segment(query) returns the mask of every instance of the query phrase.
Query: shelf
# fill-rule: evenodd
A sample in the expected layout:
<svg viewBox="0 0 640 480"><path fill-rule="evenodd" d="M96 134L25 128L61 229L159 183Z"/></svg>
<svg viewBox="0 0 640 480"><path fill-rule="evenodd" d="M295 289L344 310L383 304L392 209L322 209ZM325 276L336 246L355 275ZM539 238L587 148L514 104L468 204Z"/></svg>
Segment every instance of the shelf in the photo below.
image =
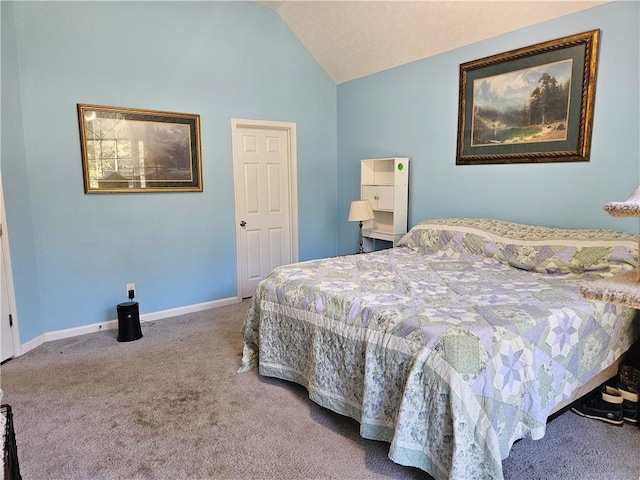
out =
<svg viewBox="0 0 640 480"><path fill-rule="evenodd" d="M395 181L394 171L395 173L395 158L388 158L386 159L377 159L363 160L361 164L361 185L393 185Z"/></svg>
<svg viewBox="0 0 640 480"><path fill-rule="evenodd" d="M369 231L365 232L363 229L363 238L367 238L383 240L393 242L394 247L398 241L403 237L403 234L395 234L391 232L377 231Z"/></svg>
<svg viewBox="0 0 640 480"><path fill-rule="evenodd" d="M373 248L376 240L383 240L391 243L395 246L407 230L408 188L409 159L404 157L392 158L361 159L360 199L367 200L373 211L374 218L364 222L362 231L364 246L368 247L368 251Z"/></svg>
<svg viewBox="0 0 640 480"><path fill-rule="evenodd" d="M363 236L384 235L394 235L392 228L384 228L384 226L377 226L376 228L368 229L363 229ZM394 234L398 236L398 233Z"/></svg>
<svg viewBox="0 0 640 480"><path fill-rule="evenodd" d="M406 233L399 231L394 231L394 223L395 217L393 211L374 210L375 218L366 222L363 226L363 231L387 233L391 234L392 233Z"/></svg>

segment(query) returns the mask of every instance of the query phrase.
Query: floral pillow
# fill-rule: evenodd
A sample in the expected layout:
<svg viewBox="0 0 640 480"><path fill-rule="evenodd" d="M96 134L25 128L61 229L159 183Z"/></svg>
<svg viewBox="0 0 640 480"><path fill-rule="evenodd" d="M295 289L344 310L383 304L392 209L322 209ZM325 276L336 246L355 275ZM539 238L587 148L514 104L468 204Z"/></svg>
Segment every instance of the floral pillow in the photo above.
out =
<svg viewBox="0 0 640 480"><path fill-rule="evenodd" d="M638 261L638 236L632 234L610 230L592 229L565 229L526 225L491 219L463 219L428 220L417 225L400 241L399 245L423 251L446 250L476 254L494 258L513 267L535 272L551 274L571 274L595 276L608 276L635 268Z"/></svg>

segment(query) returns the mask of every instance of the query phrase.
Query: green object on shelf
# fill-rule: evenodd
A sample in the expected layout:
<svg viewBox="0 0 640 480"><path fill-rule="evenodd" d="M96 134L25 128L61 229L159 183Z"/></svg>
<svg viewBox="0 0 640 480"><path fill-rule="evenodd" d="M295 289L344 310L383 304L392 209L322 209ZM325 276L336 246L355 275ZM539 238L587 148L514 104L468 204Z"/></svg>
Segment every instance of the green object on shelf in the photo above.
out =
<svg viewBox="0 0 640 480"><path fill-rule="evenodd" d="M403 163L398 163L398 166L397 167L399 171L403 170L404 166Z"/></svg>

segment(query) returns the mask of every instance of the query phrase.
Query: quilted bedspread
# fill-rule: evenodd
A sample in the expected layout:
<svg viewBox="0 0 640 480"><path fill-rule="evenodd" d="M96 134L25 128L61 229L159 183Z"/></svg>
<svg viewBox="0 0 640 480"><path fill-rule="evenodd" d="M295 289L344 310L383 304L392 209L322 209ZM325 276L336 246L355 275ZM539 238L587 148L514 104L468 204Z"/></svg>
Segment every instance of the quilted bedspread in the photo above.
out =
<svg viewBox="0 0 640 480"><path fill-rule="evenodd" d="M316 260L280 267L260 284L251 302L244 326L243 372L258 365L260 374L304 384L314 402L360 421L362 437L390 442L389 457L395 462L424 469L437 479L502 479L502 464L515 440L528 436L537 439L544 435L547 418L556 405L570 398L574 391L617 359L640 334L640 326L634 310L611 304L587 301L580 296L579 286L588 280L634 267L637 260L637 236L600 230L561 230L526 226L491 220L458 219L423 222L410 231L397 248L373 253Z"/></svg>

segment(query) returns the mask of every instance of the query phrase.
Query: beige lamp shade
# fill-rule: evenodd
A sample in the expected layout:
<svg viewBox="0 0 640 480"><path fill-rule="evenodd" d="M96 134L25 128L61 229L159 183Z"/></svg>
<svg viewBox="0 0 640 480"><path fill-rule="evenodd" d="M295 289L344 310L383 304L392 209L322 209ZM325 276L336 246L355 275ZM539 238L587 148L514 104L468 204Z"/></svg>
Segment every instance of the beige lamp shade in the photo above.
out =
<svg viewBox="0 0 640 480"><path fill-rule="evenodd" d="M640 310L640 262L638 262L635 271L631 270L609 277L604 277L584 284L579 288L582 294L586 299L623 305ZM640 217L640 185L632 193L627 200L620 202L612 202L605 204L604 209L613 216L618 217ZM638 249L640 252L640 235L638 238Z"/></svg>
<svg viewBox="0 0 640 480"><path fill-rule="evenodd" d="M640 186L638 186L632 193L627 200L620 202L612 202L605 204L604 209L611 215L617 217L640 217ZM640 262L637 262L635 282L640 282ZM640 304L640 289L636 293L636 303L634 308L638 308ZM640 238L639 236L638 245L638 249L640 252Z"/></svg>
<svg viewBox="0 0 640 480"><path fill-rule="evenodd" d="M352 200L349 213L348 221L364 221L373 219L375 217L372 208L367 200L358 200L353 202Z"/></svg>
<svg viewBox="0 0 640 480"><path fill-rule="evenodd" d="M605 211L606 211L613 216L620 217L640 217L640 186L638 186L630 196L628 199L622 202L613 202L607 203L604 207Z"/></svg>

